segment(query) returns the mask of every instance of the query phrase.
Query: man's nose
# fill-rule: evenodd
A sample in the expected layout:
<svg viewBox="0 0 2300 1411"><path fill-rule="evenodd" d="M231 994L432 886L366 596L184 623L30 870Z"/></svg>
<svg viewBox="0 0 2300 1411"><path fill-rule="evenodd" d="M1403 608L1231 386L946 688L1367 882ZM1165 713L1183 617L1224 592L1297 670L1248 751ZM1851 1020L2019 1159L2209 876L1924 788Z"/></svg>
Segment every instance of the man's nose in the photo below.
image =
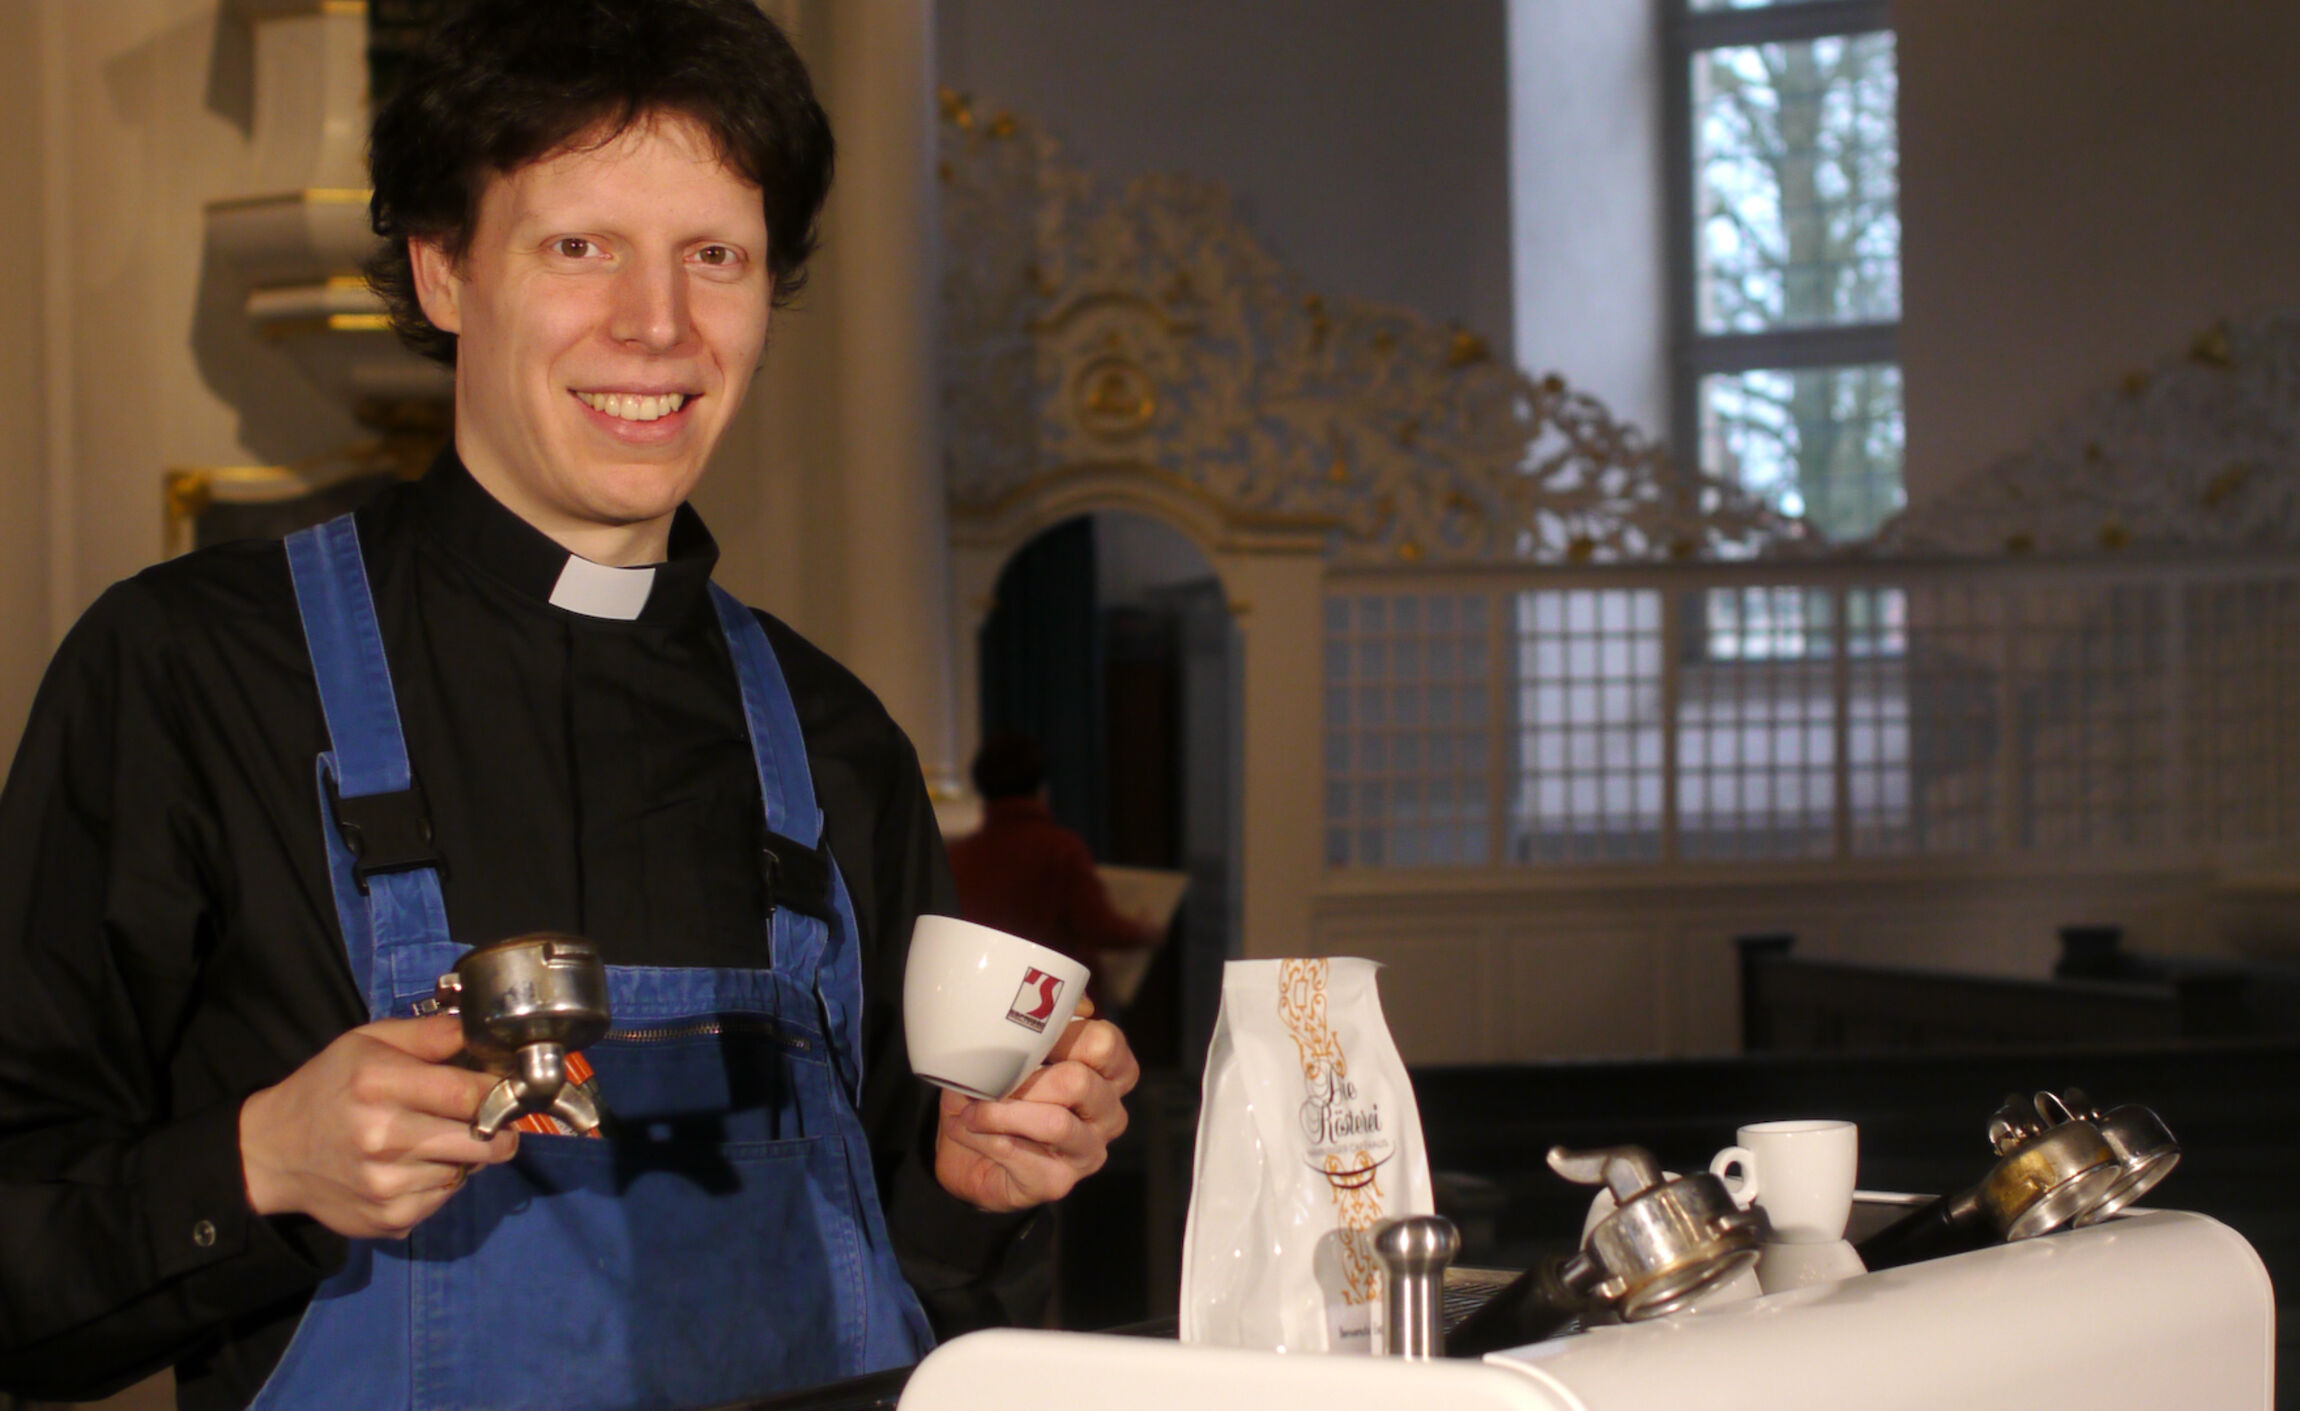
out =
<svg viewBox="0 0 2300 1411"><path fill-rule="evenodd" d="M633 261L617 273L609 333L617 342L652 352L668 352L686 343L692 328L683 271L675 262Z"/></svg>

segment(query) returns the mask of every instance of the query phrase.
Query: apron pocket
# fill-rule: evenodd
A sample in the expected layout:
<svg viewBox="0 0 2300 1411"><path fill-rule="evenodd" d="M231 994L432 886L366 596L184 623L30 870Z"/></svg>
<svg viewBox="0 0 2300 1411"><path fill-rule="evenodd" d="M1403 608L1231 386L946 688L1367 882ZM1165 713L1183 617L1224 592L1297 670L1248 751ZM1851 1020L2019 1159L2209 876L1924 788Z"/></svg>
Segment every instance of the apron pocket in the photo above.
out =
<svg viewBox="0 0 2300 1411"><path fill-rule="evenodd" d="M753 1015L726 1015L699 1025L673 1026L646 1038L613 1035L586 1048L585 1057L595 1069L602 1106L623 1135L642 1146L669 1143L763 1143L808 1138L804 1101L793 1085L805 1081L807 1068L823 1068L821 1041L811 1034Z"/></svg>
<svg viewBox="0 0 2300 1411"><path fill-rule="evenodd" d="M634 1140L627 1132L612 1140L526 1135L515 1162L476 1173L469 1186L410 1236L415 1404L426 1411L532 1406L558 1409L694 1407L781 1391L835 1378L861 1354L863 1246L846 1201L843 1144L833 1137L697 1148L687 1142ZM500 1336L509 1328L544 1336Z"/></svg>

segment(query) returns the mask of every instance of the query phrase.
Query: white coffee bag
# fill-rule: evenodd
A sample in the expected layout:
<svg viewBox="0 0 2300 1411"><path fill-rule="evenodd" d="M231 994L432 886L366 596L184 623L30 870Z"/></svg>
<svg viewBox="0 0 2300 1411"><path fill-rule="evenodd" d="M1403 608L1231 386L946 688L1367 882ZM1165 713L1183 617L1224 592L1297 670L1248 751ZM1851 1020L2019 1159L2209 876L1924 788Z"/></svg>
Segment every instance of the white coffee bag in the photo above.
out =
<svg viewBox="0 0 2300 1411"><path fill-rule="evenodd" d="M1384 1279L1369 1238L1379 1220L1435 1210L1414 1095L1380 1008L1375 962L1359 959L1232 961L1226 966L1221 1007L1207 1062L1181 1285L1180 1328L1183 1341L1286 1351L1372 1352L1381 1347Z"/></svg>

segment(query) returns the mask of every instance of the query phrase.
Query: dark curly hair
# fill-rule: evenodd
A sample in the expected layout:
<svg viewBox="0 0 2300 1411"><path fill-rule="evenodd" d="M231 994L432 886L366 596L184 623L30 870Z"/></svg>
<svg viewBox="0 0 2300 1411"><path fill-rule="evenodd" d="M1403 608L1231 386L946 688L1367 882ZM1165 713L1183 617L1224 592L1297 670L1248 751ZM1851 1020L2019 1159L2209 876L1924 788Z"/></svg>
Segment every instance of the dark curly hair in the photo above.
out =
<svg viewBox="0 0 2300 1411"><path fill-rule="evenodd" d="M714 137L720 158L763 192L775 303L787 303L803 285L833 167L834 141L804 65L784 35L750 0L470 0L431 33L399 89L377 113L370 135L371 225L386 242L366 267L369 283L388 305L395 331L411 349L452 367L458 339L430 323L419 305L408 247L410 238L433 240L458 261L468 249L486 182L584 138L610 139L651 114L675 113L693 119Z"/></svg>

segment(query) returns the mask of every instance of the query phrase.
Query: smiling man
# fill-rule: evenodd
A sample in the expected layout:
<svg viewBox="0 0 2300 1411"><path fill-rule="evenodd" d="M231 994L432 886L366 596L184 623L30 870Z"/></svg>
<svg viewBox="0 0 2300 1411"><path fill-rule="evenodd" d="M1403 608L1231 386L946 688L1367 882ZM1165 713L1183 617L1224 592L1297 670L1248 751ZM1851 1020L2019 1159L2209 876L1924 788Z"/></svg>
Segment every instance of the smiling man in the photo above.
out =
<svg viewBox="0 0 2300 1411"><path fill-rule="evenodd" d="M911 1361L943 1330L1010 1316L1044 1272L1045 1241L1029 1212L1101 1165L1138 1069L1115 1028L1087 1020L1008 1102L935 1101L907 1069L898 1010L903 953L916 916L955 908L915 753L868 690L824 654L710 584L716 547L686 502L764 355L773 308L800 285L830 173L831 137L796 55L748 0L476 0L442 30L373 133L378 284L410 344L455 368L455 443L423 480L287 542L222 546L150 570L106 593L57 653L0 805L0 1386L44 1397L90 1397L172 1364L184 1408L713 1405ZM610 1121L592 1138L537 1117L485 1141L469 1125L491 1079L456 1065L457 1021L425 1011L434 979L464 946L540 930L588 935L605 956L616 1029L586 1053Z"/></svg>

